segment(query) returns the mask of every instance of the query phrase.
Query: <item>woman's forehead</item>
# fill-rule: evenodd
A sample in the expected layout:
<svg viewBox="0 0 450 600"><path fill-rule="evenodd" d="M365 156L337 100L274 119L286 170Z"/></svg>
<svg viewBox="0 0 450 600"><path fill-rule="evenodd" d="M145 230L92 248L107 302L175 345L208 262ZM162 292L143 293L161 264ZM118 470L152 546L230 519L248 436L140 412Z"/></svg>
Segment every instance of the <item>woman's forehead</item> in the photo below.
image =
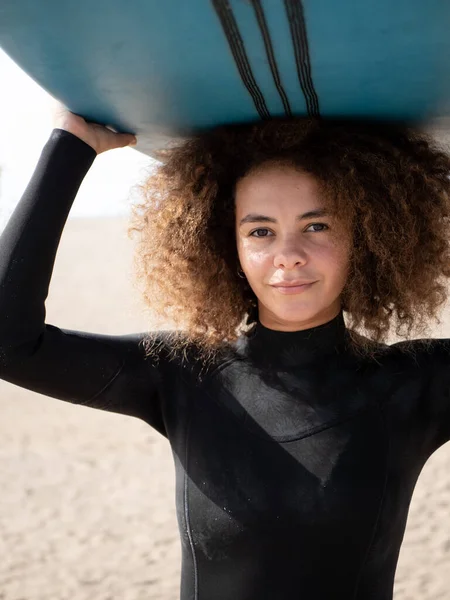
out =
<svg viewBox="0 0 450 600"><path fill-rule="evenodd" d="M323 208L327 204L322 196L320 187L315 179L311 175L291 169L273 169L250 173L236 183L235 200L237 208L245 209L258 206L275 210L285 208L312 210L316 208Z"/></svg>

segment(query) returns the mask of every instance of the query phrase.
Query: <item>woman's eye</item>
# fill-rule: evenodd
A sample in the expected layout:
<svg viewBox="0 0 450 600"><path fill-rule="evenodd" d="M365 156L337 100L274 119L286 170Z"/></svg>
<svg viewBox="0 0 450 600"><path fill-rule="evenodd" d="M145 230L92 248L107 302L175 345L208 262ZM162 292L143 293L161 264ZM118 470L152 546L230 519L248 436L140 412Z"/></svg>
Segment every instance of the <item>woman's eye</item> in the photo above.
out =
<svg viewBox="0 0 450 600"><path fill-rule="evenodd" d="M266 228L259 228L254 230L249 234L249 235L253 237L267 237L267 235L260 235L254 236L253 234L256 232L268 232L270 231Z"/></svg>
<svg viewBox="0 0 450 600"><path fill-rule="evenodd" d="M268 237L268 235L262 234L261 236L260 232L263 232L270 233L268 229L266 228L260 228L253 230L249 235L252 237ZM327 225L323 223L314 223L309 226L308 227L305 231L307 231L312 227L317 228L315 227L320 227L323 229L315 229L312 231L317 232L321 232L326 230L329 229L328 225ZM257 231L259 235L254 235Z"/></svg>
<svg viewBox="0 0 450 600"><path fill-rule="evenodd" d="M327 225L323 223L312 223L307 229L307 230L311 227L315 227L317 226L322 227L326 227L324 228L328 229L328 225ZM322 229L318 231L320 232L325 230L323 229ZM316 229L315 231L317 231Z"/></svg>

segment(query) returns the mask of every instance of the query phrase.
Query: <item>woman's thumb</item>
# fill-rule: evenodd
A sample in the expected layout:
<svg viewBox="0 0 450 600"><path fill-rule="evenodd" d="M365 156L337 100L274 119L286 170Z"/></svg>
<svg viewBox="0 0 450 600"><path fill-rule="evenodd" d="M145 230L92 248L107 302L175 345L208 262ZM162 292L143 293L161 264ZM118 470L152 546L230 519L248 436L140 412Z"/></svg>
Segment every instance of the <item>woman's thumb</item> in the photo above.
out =
<svg viewBox="0 0 450 600"><path fill-rule="evenodd" d="M120 146L118 147L125 147L131 145L136 145L137 143L137 139L135 135L131 134L118 134L118 136L116 140Z"/></svg>
<svg viewBox="0 0 450 600"><path fill-rule="evenodd" d="M111 125L105 125L105 127L114 133L115 133L117 141L121 142L120 143L120 147L124 147L130 145L136 145L137 143L137 139L135 135L134 134L126 133L118 133L115 128Z"/></svg>

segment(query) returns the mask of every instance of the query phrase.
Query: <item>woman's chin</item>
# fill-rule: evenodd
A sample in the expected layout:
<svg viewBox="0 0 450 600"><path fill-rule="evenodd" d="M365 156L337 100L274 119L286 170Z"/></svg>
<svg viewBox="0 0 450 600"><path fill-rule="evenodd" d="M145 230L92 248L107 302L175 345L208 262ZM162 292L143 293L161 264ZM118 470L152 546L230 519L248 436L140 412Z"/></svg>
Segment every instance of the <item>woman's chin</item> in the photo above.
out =
<svg viewBox="0 0 450 600"><path fill-rule="evenodd" d="M316 307L311 306L307 303L302 303L304 304L288 307L282 307L276 306L270 309L274 319L280 322L294 325L296 324L314 319L319 312Z"/></svg>

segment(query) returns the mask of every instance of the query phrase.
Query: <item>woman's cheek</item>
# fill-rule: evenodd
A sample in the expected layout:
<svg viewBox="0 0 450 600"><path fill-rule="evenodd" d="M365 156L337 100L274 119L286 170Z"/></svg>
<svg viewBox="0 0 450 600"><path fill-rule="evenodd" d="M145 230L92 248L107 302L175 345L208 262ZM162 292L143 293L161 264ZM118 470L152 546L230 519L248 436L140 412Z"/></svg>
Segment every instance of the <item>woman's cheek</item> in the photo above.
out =
<svg viewBox="0 0 450 600"><path fill-rule="evenodd" d="M329 263L337 264L342 262L343 257L347 252L346 248L343 243L338 240L334 240L332 238L322 241L322 243L317 243L314 248L310 248L310 255L319 260Z"/></svg>
<svg viewBox="0 0 450 600"><path fill-rule="evenodd" d="M244 254L245 258L244 260L245 268L243 264L243 266L247 273L250 279L255 279L259 281L264 275L265 271L269 268L270 264L270 256L268 253L261 250L257 250L248 248L244 250Z"/></svg>
<svg viewBox="0 0 450 600"><path fill-rule="evenodd" d="M347 251L341 247L333 247L325 254L321 258L324 270L328 273L328 277L330 281L333 281L335 286L343 287L348 275L349 263L349 256Z"/></svg>

